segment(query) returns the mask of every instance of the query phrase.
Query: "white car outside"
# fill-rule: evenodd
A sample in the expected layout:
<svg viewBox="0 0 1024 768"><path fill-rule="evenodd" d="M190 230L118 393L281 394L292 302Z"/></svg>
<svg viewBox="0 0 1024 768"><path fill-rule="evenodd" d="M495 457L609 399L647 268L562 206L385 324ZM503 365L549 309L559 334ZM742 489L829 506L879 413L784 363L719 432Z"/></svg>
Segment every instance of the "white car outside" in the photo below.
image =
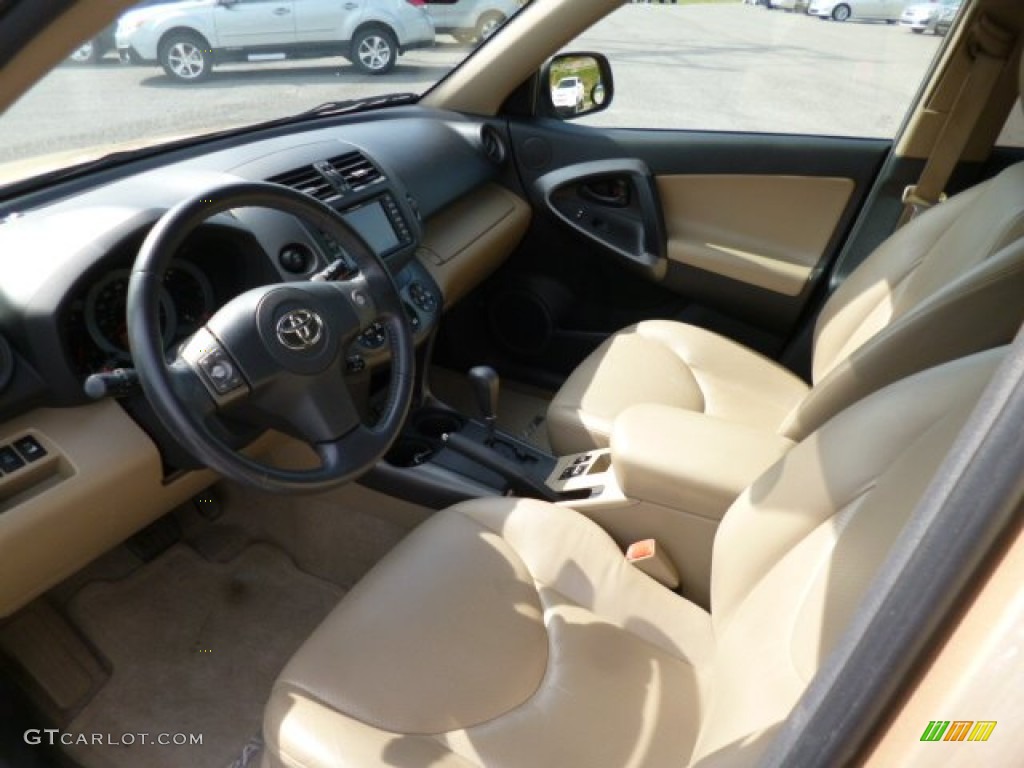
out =
<svg viewBox="0 0 1024 768"><path fill-rule="evenodd" d="M410 49L433 46L435 28L422 0L349 0L342 6L335 0L275 0L252 2L245 0L185 0L131 11L120 18L114 38L121 60L136 63L159 63L168 75L181 81L194 82L205 78L214 64L223 61L262 61L289 58L347 57L360 71L380 75L393 69L399 55Z"/></svg>
<svg viewBox="0 0 1024 768"><path fill-rule="evenodd" d="M573 76L561 78L552 90L552 103L557 110L571 110L575 112L581 111L584 105L585 91L583 81L578 77Z"/></svg>
<svg viewBox="0 0 1024 768"><path fill-rule="evenodd" d="M438 33L450 34L460 41L467 42L486 39L521 8L518 0L425 0L427 10L431 17Z"/></svg>
<svg viewBox="0 0 1024 768"><path fill-rule="evenodd" d="M768 0L768 4L767 7L771 9L777 9L793 11L799 11L806 10L808 4L808 0Z"/></svg>
<svg viewBox="0 0 1024 768"><path fill-rule="evenodd" d="M830 19L841 22L851 19L864 20L878 20L894 23L899 21L906 7L912 4L912 0L812 0L808 9L807 14L824 19Z"/></svg>
<svg viewBox="0 0 1024 768"><path fill-rule="evenodd" d="M927 30L934 30L936 22L942 10L951 7L955 9L959 6L961 0L944 0L937 2L917 3L906 8L900 20L900 25L907 28L916 33L922 33Z"/></svg>

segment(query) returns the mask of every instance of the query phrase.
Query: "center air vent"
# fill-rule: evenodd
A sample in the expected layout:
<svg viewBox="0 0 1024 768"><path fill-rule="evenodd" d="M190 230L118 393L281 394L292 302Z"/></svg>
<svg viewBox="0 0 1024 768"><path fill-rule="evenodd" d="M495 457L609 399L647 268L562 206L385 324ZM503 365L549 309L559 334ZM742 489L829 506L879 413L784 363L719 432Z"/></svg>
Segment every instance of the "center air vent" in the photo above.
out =
<svg viewBox="0 0 1024 768"><path fill-rule="evenodd" d="M338 196L332 183L312 166L308 166L270 177L268 181L289 187L322 201L327 201Z"/></svg>
<svg viewBox="0 0 1024 768"><path fill-rule="evenodd" d="M327 164L342 180L345 186L353 190L361 189L384 180L384 176L371 161L361 154L356 152L327 160Z"/></svg>

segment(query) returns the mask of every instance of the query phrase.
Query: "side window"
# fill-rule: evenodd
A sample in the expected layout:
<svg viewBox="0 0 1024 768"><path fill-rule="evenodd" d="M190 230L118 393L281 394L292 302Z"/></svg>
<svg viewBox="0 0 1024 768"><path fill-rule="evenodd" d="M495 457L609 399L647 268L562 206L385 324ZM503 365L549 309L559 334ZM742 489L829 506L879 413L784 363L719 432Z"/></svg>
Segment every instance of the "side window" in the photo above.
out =
<svg viewBox="0 0 1024 768"><path fill-rule="evenodd" d="M1011 111L996 142L996 146L1015 148L1024 148L1024 113L1019 106L1015 106Z"/></svg>
<svg viewBox="0 0 1024 768"><path fill-rule="evenodd" d="M754 132L884 138L894 137L943 39L924 22L904 16L905 0L771 0L773 10L742 2L628 3L575 40L566 50L603 52L610 60L615 78L615 98L608 110L580 119L583 124L619 127Z"/></svg>

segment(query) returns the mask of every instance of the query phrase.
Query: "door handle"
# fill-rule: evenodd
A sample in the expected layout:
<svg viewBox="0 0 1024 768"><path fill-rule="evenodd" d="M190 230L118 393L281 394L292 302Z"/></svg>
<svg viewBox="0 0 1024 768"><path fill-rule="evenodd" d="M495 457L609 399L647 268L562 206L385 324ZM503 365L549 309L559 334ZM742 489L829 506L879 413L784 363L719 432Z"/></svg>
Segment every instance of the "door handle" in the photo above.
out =
<svg viewBox="0 0 1024 768"><path fill-rule="evenodd" d="M579 189L581 197L601 205L620 208L628 206L631 202L630 187L629 181L623 178L616 177L584 182Z"/></svg>
<svg viewBox="0 0 1024 768"><path fill-rule="evenodd" d="M289 8L285 7L279 7L273 10L273 14L279 16L287 15L292 12Z"/></svg>
<svg viewBox="0 0 1024 768"><path fill-rule="evenodd" d="M343 8L347 10L353 10L357 8L358 8L358 3L352 2L348 2L343 5Z"/></svg>

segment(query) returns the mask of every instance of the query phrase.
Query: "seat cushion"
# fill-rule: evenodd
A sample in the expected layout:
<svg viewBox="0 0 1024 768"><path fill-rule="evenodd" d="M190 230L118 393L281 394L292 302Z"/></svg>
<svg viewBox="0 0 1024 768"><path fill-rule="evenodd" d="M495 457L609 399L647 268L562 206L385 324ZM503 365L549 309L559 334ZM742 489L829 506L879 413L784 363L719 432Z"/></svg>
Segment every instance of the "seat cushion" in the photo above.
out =
<svg viewBox="0 0 1024 768"><path fill-rule="evenodd" d="M646 321L613 334L573 372L550 404L547 418L550 442L557 456L608 446L614 419L628 407L639 404L660 404L702 413L774 432L806 395L809 387L800 379L772 361L736 343L701 328L671 321Z"/></svg>
<svg viewBox="0 0 1024 768"><path fill-rule="evenodd" d="M703 695L697 668L708 667L713 650L709 615L681 599L626 563L618 547L594 524L570 510L529 500L494 499L465 503L440 513L414 532L347 596L300 650L279 677L267 708L264 728L270 766L378 765L407 766L523 765L525 753L531 766L629 766L677 764L695 748Z"/></svg>
<svg viewBox="0 0 1024 768"><path fill-rule="evenodd" d="M753 764L842 636L876 574L1003 356L997 349L924 372L874 394L836 416L763 473L730 508L715 538L711 616L630 567L610 539L591 522L571 510L541 502L495 498L466 503L439 513L411 535L350 593L292 659L276 683L265 714L266 766L453 766L524 767L682 766L731 768Z"/></svg>

